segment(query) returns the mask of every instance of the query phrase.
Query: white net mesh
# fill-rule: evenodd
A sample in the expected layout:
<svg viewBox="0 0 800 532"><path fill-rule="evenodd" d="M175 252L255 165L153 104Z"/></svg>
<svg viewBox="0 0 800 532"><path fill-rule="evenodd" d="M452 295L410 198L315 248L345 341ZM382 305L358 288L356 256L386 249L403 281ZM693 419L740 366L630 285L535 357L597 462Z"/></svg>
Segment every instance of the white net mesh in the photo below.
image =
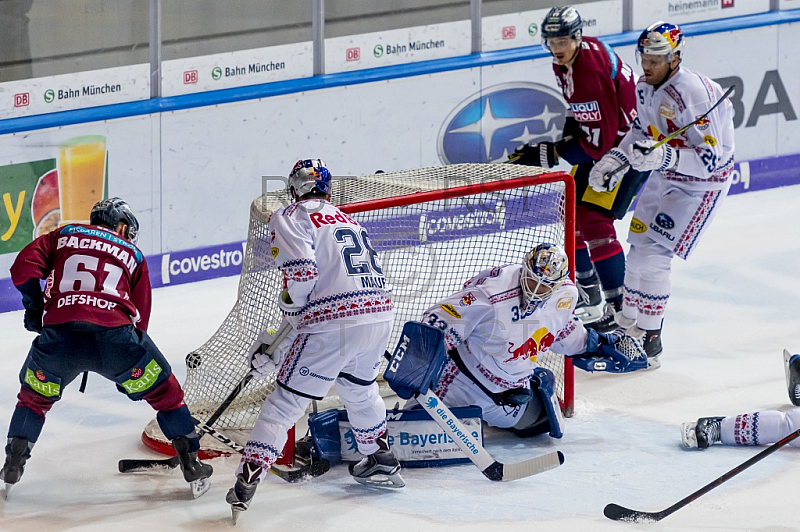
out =
<svg viewBox="0 0 800 532"><path fill-rule="evenodd" d="M534 176L542 171L537 168L504 164L460 164L390 173L335 179L332 200L367 229L373 247L379 254L384 273L393 290L395 321L393 336L387 343L388 350L393 349L405 321L421 319L422 313L437 301L459 289L466 280L484 269L507 263L519 263L527 251L539 242L552 242L565 246L565 185L563 180L553 180L553 174L513 182L508 179ZM215 334L202 346L187 356L186 402L196 418L206 421L248 372L246 353L258 333L268 327L277 328L282 319L276 303L283 282L271 256L267 227L270 215L288 201L284 190L262 194L251 206L247 247L235 306ZM213 425L235 440L245 441L264 399L275 387L274 376L266 379L255 378ZM547 353L538 362L557 373L559 398L565 399L563 356ZM431 191L440 198L419 201L416 196L408 206L409 194ZM156 424L150 423L150 437L158 438ZM466 195L458 195L465 186L470 189Z"/></svg>

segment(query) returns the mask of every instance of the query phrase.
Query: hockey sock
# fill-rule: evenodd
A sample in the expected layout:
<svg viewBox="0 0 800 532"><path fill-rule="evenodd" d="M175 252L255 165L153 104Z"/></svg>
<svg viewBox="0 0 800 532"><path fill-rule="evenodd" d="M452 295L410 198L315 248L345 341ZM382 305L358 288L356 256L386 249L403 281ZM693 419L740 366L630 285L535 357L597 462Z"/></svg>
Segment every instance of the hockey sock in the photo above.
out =
<svg viewBox="0 0 800 532"><path fill-rule="evenodd" d="M177 408L169 410L163 410L158 412L156 418L160 428L166 437L171 440L179 436L186 436L190 441L194 440L196 444L198 439L195 430L195 426L188 408L185 404ZM189 451L195 451L198 449L192 449Z"/></svg>
<svg viewBox="0 0 800 532"><path fill-rule="evenodd" d="M12 416L8 433L9 438L15 437L24 439L31 443L36 442L42 430L45 420L45 418L26 406L17 405Z"/></svg>
<svg viewBox="0 0 800 532"><path fill-rule="evenodd" d="M576 243L575 256L575 265L576 279L585 284L592 284L588 281L593 277L595 277L594 267L593 266L588 249L584 243L583 247L577 247L581 244Z"/></svg>
<svg viewBox="0 0 800 532"><path fill-rule="evenodd" d="M601 282L606 300L609 301L621 296L625 273L625 259L623 251L621 247L614 253L594 262L594 267Z"/></svg>

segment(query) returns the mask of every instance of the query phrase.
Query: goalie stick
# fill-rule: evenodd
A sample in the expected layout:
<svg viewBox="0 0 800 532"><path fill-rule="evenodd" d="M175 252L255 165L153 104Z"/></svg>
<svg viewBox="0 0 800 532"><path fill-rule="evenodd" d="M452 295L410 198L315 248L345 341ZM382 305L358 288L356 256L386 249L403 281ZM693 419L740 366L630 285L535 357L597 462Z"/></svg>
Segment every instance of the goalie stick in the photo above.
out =
<svg viewBox="0 0 800 532"><path fill-rule="evenodd" d="M715 109L732 93L736 85L732 85L709 110L695 119L695 120L672 133L668 136L657 142L652 146L643 152L646 155L650 154L656 149L685 132L690 128L704 119ZM625 162L606 175L605 181L606 185L612 176L630 167L630 162Z"/></svg>
<svg viewBox="0 0 800 532"><path fill-rule="evenodd" d="M800 436L800 428L760 452L745 462L735 467L720 477L671 506L659 512L647 512L629 509L613 503L606 505L603 514L611 520L636 522L649 521L659 521L692 502L771 454Z"/></svg>
<svg viewBox="0 0 800 532"><path fill-rule="evenodd" d="M254 376L251 369L243 378L209 418L206 423L202 423L194 417L192 418L197 426L198 435L208 434L237 452L242 453L244 449L243 447L212 427L213 423L217 421L241 392L247 386ZM177 468L180 463L177 456L165 459L123 459L119 461L118 468L121 473L127 473L157 467ZM307 474L318 476L330 469L326 461L318 461L300 469L290 469L273 466L270 471L288 482L296 482L305 478ZM270 355L292 330L291 325L287 322L283 322L276 334L272 343L268 348L266 353Z"/></svg>
<svg viewBox="0 0 800 532"><path fill-rule="evenodd" d="M495 460L471 434L434 392L430 389L424 393L420 393L417 398L420 404L440 427L445 430L464 453L483 473L487 478L493 481L511 481L531 476L560 466L564 461L564 455L559 451L549 453L521 462L510 464L504 464Z"/></svg>

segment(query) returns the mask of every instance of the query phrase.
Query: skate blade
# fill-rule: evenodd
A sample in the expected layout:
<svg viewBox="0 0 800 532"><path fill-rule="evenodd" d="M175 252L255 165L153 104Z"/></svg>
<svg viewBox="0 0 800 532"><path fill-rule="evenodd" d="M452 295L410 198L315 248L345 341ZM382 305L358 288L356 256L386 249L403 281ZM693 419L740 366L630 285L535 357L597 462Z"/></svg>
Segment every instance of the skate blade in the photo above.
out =
<svg viewBox="0 0 800 532"><path fill-rule="evenodd" d="M189 483L191 488L192 492L193 499L197 499L209 490L211 486L210 478L204 478Z"/></svg>
<svg viewBox="0 0 800 532"><path fill-rule="evenodd" d="M681 433L682 445L686 448L690 449L694 449L698 448L695 428L697 423L690 422L686 422L681 424Z"/></svg>
<svg viewBox="0 0 800 532"><path fill-rule="evenodd" d="M388 488L398 489L405 487L405 482L398 472L390 475L384 474L380 474L367 477L352 477L360 484L373 487Z"/></svg>
<svg viewBox="0 0 800 532"><path fill-rule="evenodd" d="M247 506L237 502L235 503L231 503L231 521L233 525L236 525L238 521L239 515L247 509Z"/></svg>
<svg viewBox="0 0 800 532"><path fill-rule="evenodd" d="M3 496L4 500L8 500L8 497L12 487L13 487L13 484L7 483L5 483L5 487L4 489Z"/></svg>
<svg viewBox="0 0 800 532"><path fill-rule="evenodd" d="M646 370L652 370L657 369L661 367L661 363L659 359L660 355L658 355L654 357L648 357L647 360L647 366Z"/></svg>
<svg viewBox="0 0 800 532"><path fill-rule="evenodd" d="M600 319L603 315L603 306L602 302L595 306L588 307L584 307L576 308L574 312L575 314L584 324L591 323Z"/></svg>

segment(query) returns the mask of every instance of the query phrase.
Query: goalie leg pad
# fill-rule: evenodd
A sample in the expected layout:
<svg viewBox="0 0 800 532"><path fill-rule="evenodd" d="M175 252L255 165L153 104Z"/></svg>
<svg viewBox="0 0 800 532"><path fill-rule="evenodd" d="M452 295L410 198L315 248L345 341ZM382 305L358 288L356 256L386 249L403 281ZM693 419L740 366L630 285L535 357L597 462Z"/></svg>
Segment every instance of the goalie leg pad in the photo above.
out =
<svg viewBox="0 0 800 532"><path fill-rule="evenodd" d="M331 465L335 465L341 462L341 443L339 431L339 410L335 409L310 414L308 418L308 425L310 430L313 448L313 453L316 457L328 460Z"/></svg>
<svg viewBox="0 0 800 532"><path fill-rule="evenodd" d="M384 378L392 389L401 399L409 399L419 392L425 392L438 382L447 360L444 344L444 332L438 328L418 322L409 321L404 325L399 342L392 355L384 374Z"/></svg>
<svg viewBox="0 0 800 532"><path fill-rule="evenodd" d="M555 387L556 383L554 373L546 368L537 367L534 372L531 378L531 388L537 390L543 404L550 426L549 435L554 438L561 438L563 434L563 417L556 393Z"/></svg>

